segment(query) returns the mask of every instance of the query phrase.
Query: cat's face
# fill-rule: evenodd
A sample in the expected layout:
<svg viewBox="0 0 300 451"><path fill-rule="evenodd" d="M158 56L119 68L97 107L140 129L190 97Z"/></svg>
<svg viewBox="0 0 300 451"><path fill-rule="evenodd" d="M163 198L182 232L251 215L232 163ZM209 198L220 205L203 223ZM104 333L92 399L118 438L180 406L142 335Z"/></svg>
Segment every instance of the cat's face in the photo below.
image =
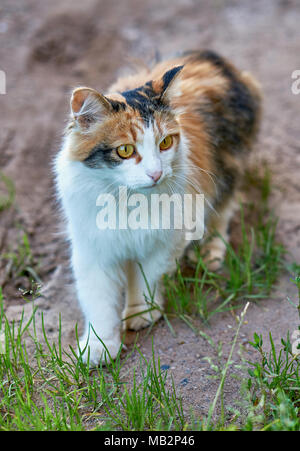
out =
<svg viewBox="0 0 300 451"><path fill-rule="evenodd" d="M175 68L165 74L161 80L150 82L137 89L104 97L96 91L88 88L78 88L73 93L71 103L72 113L74 120L70 127L71 139L71 155L73 159L78 160L87 167L99 173L99 177L108 177L112 184L126 186L134 190L154 188L168 181L174 174L179 166L181 147L181 139L179 125L176 119L176 114L169 106L170 85L180 68Z"/></svg>

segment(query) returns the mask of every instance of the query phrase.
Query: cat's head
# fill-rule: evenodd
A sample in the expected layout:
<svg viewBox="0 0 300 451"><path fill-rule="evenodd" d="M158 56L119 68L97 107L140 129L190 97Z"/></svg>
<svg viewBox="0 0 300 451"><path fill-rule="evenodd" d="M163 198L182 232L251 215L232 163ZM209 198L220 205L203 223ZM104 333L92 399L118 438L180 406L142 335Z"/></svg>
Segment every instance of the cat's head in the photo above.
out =
<svg viewBox="0 0 300 451"><path fill-rule="evenodd" d="M183 66L179 66L168 71L160 79L150 81L136 89L105 96L90 88L81 87L74 90L71 100L71 112L72 120L68 129L69 145L71 157L97 173L109 176L112 183L123 185L133 189L139 189L155 187L172 177L176 165L176 161L180 161L181 143L180 131L175 111L171 107L171 99L178 87L175 82Z"/></svg>

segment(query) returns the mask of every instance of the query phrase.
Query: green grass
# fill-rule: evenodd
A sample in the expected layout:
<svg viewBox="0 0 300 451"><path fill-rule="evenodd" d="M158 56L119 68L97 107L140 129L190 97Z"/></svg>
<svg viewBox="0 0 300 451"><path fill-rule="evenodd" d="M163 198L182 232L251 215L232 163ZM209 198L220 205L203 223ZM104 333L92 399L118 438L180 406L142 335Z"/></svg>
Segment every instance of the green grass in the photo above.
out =
<svg viewBox="0 0 300 451"><path fill-rule="evenodd" d="M6 246L9 250L0 254L0 260L1 266L5 266L5 278L3 283L14 280L16 281L23 276L27 281L27 286L25 291L30 295L30 299L34 298L36 293L38 292L38 285L42 284L38 274L38 264L31 250L29 242L28 236L22 229L20 225L16 225L16 233L18 236L13 246ZM14 183L12 179L4 174L0 170L0 213L4 210L9 209L14 204L16 192Z"/></svg>
<svg viewBox="0 0 300 451"><path fill-rule="evenodd" d="M36 309L26 322L23 314L18 322L9 323L1 307L0 320L0 430L49 430L53 431L96 430L122 430L126 431L157 430L300 430L299 400L299 356L291 354L291 343L289 337L282 341L282 349L276 350L270 334L271 350L268 354L263 349L262 338L255 334L252 344L258 354L257 359L248 363L248 380L245 389L244 398L247 402L243 407L243 412L235 415L234 421L228 421L228 407L224 403L224 388L232 363L232 358L237 342L238 335L246 314L246 308L241 315L228 357L219 372L219 384L207 415L201 418L185 413L188 409L183 407L183 400L177 392L171 374L162 369L153 347L151 359L147 360L136 345L122 360L119 355L115 361L108 361L106 366L92 369L85 365L71 346L67 352L61 345L61 320L58 325L59 337L57 343L50 343L46 333L42 317L43 340L38 338L36 332ZM132 353L136 353L139 358L135 367L127 368Z"/></svg>
<svg viewBox="0 0 300 451"><path fill-rule="evenodd" d="M210 337L200 332L217 352L220 363L216 364L213 357L206 356L219 382L206 416L199 418L184 404L170 372L162 368L153 345L151 358L147 360L135 343L124 358L120 353L114 362L108 357L107 365L94 369L84 364L73 348L64 349L62 343L62 319L58 325L58 340L53 344L47 335L43 317L38 317L34 304L31 317L25 320L24 313L19 320L9 322L4 312L3 297L0 290L0 430L49 430L53 431L112 430L136 431L143 430L300 430L300 406L299 355L293 351L292 330L282 340L280 349L275 348L273 337L269 333L270 351L266 351L262 337L255 334L250 344L256 352L257 357L244 363L244 381L241 385L243 404L239 412L235 407L234 416L230 415L232 407L225 404L224 388L234 369L232 358L246 313L247 308L239 315L236 332L227 359L223 361L221 344L215 345ZM206 322L220 312L245 306L245 302L258 302L269 295L278 276L286 266L284 260L285 250L276 238L277 221L268 210L267 203L270 190L270 174L266 172L261 179L251 179L251 183L259 190L262 201L258 212L250 206L241 208L240 244L236 247L226 243L227 253L223 271L211 272L200 255L197 265L186 275L179 265L174 277L165 279L166 295L168 302L168 314L162 314L173 334L172 317L179 317L195 331L194 320L196 316ZM26 234L16 251L7 256L12 268L12 277L29 277L36 283L36 267ZM300 265L295 264L288 266L294 275L292 282L297 285L299 300L289 300L299 314L300 328ZM154 294L150 290L147 296L149 311L159 307L154 304ZM23 293L24 299L30 300L38 295L38 288L34 288L29 298ZM37 321L41 321L42 337L37 334ZM255 217L255 223L248 223L249 214ZM133 354L137 363L134 367L130 364ZM75 333L78 342L77 328Z"/></svg>
<svg viewBox="0 0 300 451"><path fill-rule="evenodd" d="M56 430L123 430L128 431L137 430L190 430L196 427L205 430L213 429L212 416L215 410L218 398L223 389L226 371L206 420L187 418L184 412L182 399L176 392L174 381L167 371L161 369L160 360L155 357L154 346L152 350L152 358L148 361L136 346L131 350L139 355L139 364L128 372L125 368L130 354L122 361L119 355L116 360L107 362L107 366L91 370L88 365L84 365L71 346L67 353L61 346L61 321L59 325L59 336L58 343L50 344L42 321L44 338L43 343L36 336L36 309L25 323L23 314L18 325L14 322L10 325L1 307L0 330L1 338L0 361L0 430ZM28 348L29 344L34 344L35 353L29 356ZM230 357L226 369L229 365Z"/></svg>
<svg viewBox="0 0 300 451"><path fill-rule="evenodd" d="M245 314L240 315L240 319L228 358L220 373L220 382L207 416L203 419L184 414L183 402L176 390L172 376L162 369L153 347L150 362L135 345L123 360L119 355L115 361L109 361L107 366L91 370L88 365L84 365L71 346L67 352L61 345L61 320L58 325L59 334L58 343L50 343L46 333L42 316L43 340L38 339L36 331L36 309L26 322L23 314L18 322L9 323L1 306L0 320L0 430L202 430L300 430L299 405L299 355L292 355L290 337L282 341L283 348L277 352L270 334L271 350L268 354L263 350L262 338L255 334L251 345L258 351L258 358L248 366L249 377L246 389L247 406L243 408L247 413L243 420L227 423L226 418L227 408L224 404L224 388L238 336ZM127 365L132 353L138 353L139 363L128 371ZM217 416L216 407L221 403L221 413Z"/></svg>
<svg viewBox="0 0 300 451"><path fill-rule="evenodd" d="M207 321L215 314L239 306L242 301L255 301L266 298L270 293L280 271L284 270L284 262L283 257L285 253L284 247L276 241L276 229L277 221L271 217L256 229L252 228L246 229L243 220L243 214L241 214L242 234L242 242L238 249L234 250L230 244L226 242L227 252L222 272L211 272L204 260L199 253L198 263L192 275L184 275L181 268L178 264L176 273L173 277L165 276L165 290L170 312L174 312L181 317L188 315L199 315L202 320Z"/></svg>
<svg viewBox="0 0 300 451"><path fill-rule="evenodd" d="M38 266L32 253L27 234L23 232L17 247L16 251L13 251L2 254L2 258L8 262L8 267L7 272L10 278L17 279L24 276L38 283L41 282L37 274L37 268Z"/></svg>
<svg viewBox="0 0 300 451"><path fill-rule="evenodd" d="M300 430L300 380L299 369L300 361L298 356L292 354L292 347L289 334L288 332L286 340L282 340L282 347L277 351L274 344L271 332L269 338L271 349L269 353L264 351L262 337L255 334L252 346L258 351L260 358L254 362L249 362L252 367L248 370L250 377L248 380L248 388L253 406L259 406L257 414L256 412L257 421L264 429L275 430ZM247 424L253 429L253 419Z"/></svg>
<svg viewBox="0 0 300 451"><path fill-rule="evenodd" d="M286 253L284 246L277 239L276 232L278 221L268 207L268 199L271 189L270 185L271 181L269 171L265 170L261 176L249 179L256 189L256 194L261 200L259 204L252 203L240 206L240 228L237 232L239 236L239 243L236 247L225 241L226 249L225 260L221 271L216 272L210 271L198 248L198 264L192 269L184 270L178 263L176 273L172 277L168 276L164 278L166 297L168 302L169 312L175 314L191 324L190 317L196 315L206 322L214 315L220 312L239 307L246 301L258 301L269 296L280 272L285 270L284 257Z"/></svg>
<svg viewBox="0 0 300 451"><path fill-rule="evenodd" d="M13 182L12 179L0 172L0 212L8 208L14 203L15 197L15 187Z"/></svg>
<svg viewBox="0 0 300 451"><path fill-rule="evenodd" d="M91 370L88 365L83 364L81 359L71 347L67 353L63 348L59 337L58 343L50 344L43 325L44 342L39 341L36 334L36 310L26 323L22 315L18 325L14 322L9 324L2 308L0 335L1 339L0 360L0 430L98 430L111 428L125 430L142 430L147 429L180 430L186 427L181 398L177 396L172 378L166 372L161 370L159 358L156 360L153 349L152 359L148 362L138 348L134 346L134 351L140 354L139 365L133 369L130 375L124 371L129 355L122 361L119 356L115 361L109 361L107 366ZM34 355L29 355L28 350L29 342L34 345ZM61 322L58 329L61 338Z"/></svg>
<svg viewBox="0 0 300 451"><path fill-rule="evenodd" d="M288 331L285 339L281 338L281 346L279 350L275 347L272 335L273 334L269 333L270 351L267 353L264 349L262 336L258 336L255 332L253 341L249 343L259 353L259 358L254 362L248 362L250 366L248 370L249 376L247 389L253 406L258 406L256 414L248 423L249 429L253 429L255 422L254 418L262 426L264 430L279 430L300 431L300 425L300 345L298 344L296 352L293 348L290 331ZM300 335L300 277L298 275L291 281L297 285L298 291L298 305L293 305L298 309L299 315L299 337Z"/></svg>

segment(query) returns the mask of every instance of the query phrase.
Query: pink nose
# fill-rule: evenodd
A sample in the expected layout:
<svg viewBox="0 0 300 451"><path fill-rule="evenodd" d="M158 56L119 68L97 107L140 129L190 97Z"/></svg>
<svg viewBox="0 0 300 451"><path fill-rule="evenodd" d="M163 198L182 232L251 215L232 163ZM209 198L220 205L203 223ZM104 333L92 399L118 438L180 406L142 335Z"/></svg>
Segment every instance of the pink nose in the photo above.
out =
<svg viewBox="0 0 300 451"><path fill-rule="evenodd" d="M162 172L160 169L159 171L149 172L147 172L147 175L152 178L154 182L157 182L160 178L162 174Z"/></svg>

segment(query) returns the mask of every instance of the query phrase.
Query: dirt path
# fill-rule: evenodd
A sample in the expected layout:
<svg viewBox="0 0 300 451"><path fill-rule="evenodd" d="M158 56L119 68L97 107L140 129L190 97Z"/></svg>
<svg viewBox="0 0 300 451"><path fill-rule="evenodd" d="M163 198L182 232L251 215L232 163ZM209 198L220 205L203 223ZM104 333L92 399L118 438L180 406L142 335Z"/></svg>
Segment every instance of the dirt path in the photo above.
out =
<svg viewBox="0 0 300 451"><path fill-rule="evenodd" d="M34 256L40 260L40 275L45 286L44 297L37 300L38 314L44 313L49 339L57 339L58 312L62 312L64 344L74 343L74 323L82 320L71 286L71 279L68 269L66 246L59 232L59 217L54 199L51 162L58 148L68 109L69 95L71 88L82 83L103 91L123 71L130 56L151 60L158 51L164 56L186 49L211 48L230 58L238 67L251 71L262 84L265 96L263 125L257 151L258 159L267 159L273 169L275 185L272 201L279 217L279 236L290 252L289 260L300 262L300 192L299 177L300 161L299 96L291 94L292 71L300 68L300 3L296 0L252 0L244 1L152 0L148 2L137 0L109 1L89 0L84 2L64 0L50 2L2 0L0 11L0 69L5 71L7 78L7 95L1 95L0 164L4 173L12 178L16 185L16 208L0 212L0 246L4 252L15 246L20 233L17 224L21 225L28 234ZM182 322L176 320L173 324L176 334L174 338L164 321L157 324L149 336L146 330L140 334L139 343L143 352L150 358L153 337L156 352L162 363L170 367L187 407L191 405L197 413L204 414L216 390L216 382L206 377L212 372L203 357L212 353L207 341L198 337ZM284 275L270 299L250 306L240 339L245 344L255 331L264 335L271 330L277 342L297 325L297 316L286 299L287 294L293 299L296 291ZM224 356L234 336L235 319L228 313L213 317L210 327L198 325L216 341L224 342ZM29 315L32 306L23 303L14 286L5 286L5 308L8 318L17 319L23 307ZM228 402L239 397L236 381L229 379L225 389ZM128 365L134 365L138 356L133 356Z"/></svg>

